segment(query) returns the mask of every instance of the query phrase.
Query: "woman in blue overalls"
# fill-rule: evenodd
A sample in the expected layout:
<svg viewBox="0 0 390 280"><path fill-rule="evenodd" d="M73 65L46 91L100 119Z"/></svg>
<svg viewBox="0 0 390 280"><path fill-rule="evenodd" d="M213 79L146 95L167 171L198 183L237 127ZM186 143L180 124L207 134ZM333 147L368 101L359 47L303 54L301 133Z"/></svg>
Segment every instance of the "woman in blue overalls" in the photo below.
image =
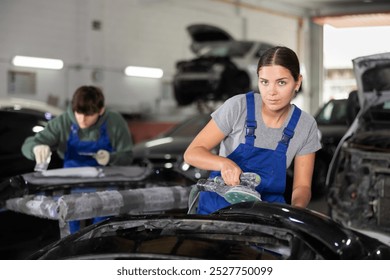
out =
<svg viewBox="0 0 390 280"><path fill-rule="evenodd" d="M321 148L316 122L312 116L302 111L291 103L301 85L302 79L300 72L299 61L294 51L288 48L279 46L267 50L260 58L257 70L259 77L258 83L260 94L250 93L236 95L229 99L212 114L212 119L194 139L185 152L184 157L186 162L201 169L212 170L211 176L220 175L227 185L234 186L240 183L239 177L242 172L253 172L260 175L261 181L256 190L260 193L262 201L285 203L284 197L286 176L286 170L294 159L294 179L291 204L295 206L306 207L311 199L311 182L316 151ZM230 205L224 198L213 192L200 192L197 214L207 214ZM217 156L210 151L220 143L220 152Z"/></svg>
<svg viewBox="0 0 390 280"><path fill-rule="evenodd" d="M105 99L101 89L93 86L81 86L75 92L70 105L65 113L51 120L43 130L35 135L26 139L22 147L23 154L28 158L34 160L39 164L46 162L50 156L52 150L57 152L59 157L63 159L65 168L73 167L92 166L121 165L130 165L132 162L132 144L131 135L127 123L121 115L117 112L104 109ZM79 225L78 221L70 224L71 233L77 231ZM85 189L78 190L82 192L88 191Z"/></svg>

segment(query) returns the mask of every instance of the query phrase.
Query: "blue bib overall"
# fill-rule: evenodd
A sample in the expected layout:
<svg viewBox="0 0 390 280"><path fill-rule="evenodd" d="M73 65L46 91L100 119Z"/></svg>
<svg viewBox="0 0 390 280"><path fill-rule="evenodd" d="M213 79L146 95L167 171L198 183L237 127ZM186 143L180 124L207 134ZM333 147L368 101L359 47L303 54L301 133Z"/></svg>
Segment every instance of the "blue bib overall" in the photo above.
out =
<svg viewBox="0 0 390 280"><path fill-rule="evenodd" d="M79 127L75 124L71 124L71 130L67 144L67 149L64 156L64 168L71 167L96 166L99 166L98 162L92 156L88 155L80 155L80 153L95 153L101 149L102 149L112 153L113 149L107 132L106 123L103 123L100 129L100 133L99 138L95 141L81 141L78 135Z"/></svg>
<svg viewBox="0 0 390 280"><path fill-rule="evenodd" d="M275 150L260 148L254 146L255 137L255 131L257 124L255 114L254 92L246 93L247 111L246 130L245 143L242 143L227 157L233 161L241 168L243 172L253 172L259 174L261 178L261 182L255 189L260 193L262 201L285 203L284 195L286 182L286 154L290 139L293 137L295 128L301 114L301 110L295 106L292 116L286 128L284 129L282 137ZM214 192L207 192L201 191L199 199L197 214L208 214L222 208L231 205L223 197ZM210 177L220 176L220 172L213 171L210 175Z"/></svg>
<svg viewBox="0 0 390 280"><path fill-rule="evenodd" d="M96 153L98 150L103 149L109 152L114 151L112 146L107 132L106 123L103 123L100 129L99 134L100 132L99 138L95 141L80 141L78 134L79 129L78 125L74 124L71 125L71 131L67 143L67 149L64 156L64 168L78 167L91 166L99 166L98 161L90 155L81 155L78 153ZM69 221L69 225L70 233L74 233L80 230L80 221L76 220L74 221ZM97 190L90 188L89 189L83 188L79 189L75 189L72 191L73 193L82 192L93 192ZM107 218L108 217L97 217L93 219L92 223L98 222Z"/></svg>

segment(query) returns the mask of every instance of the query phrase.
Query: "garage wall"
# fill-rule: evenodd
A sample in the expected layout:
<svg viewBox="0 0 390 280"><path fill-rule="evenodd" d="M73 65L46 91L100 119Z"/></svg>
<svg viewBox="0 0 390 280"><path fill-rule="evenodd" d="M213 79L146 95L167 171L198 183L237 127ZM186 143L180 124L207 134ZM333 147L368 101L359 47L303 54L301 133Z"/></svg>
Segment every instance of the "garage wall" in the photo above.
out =
<svg viewBox="0 0 390 280"><path fill-rule="evenodd" d="M190 39L185 29L189 24L204 23L216 25L225 29L237 39L246 39L261 40L276 44L282 44L296 49L298 45L298 19L251 8L238 8L231 4L222 1L204 0L69 0L1 0L0 5L0 97L9 96L7 86L7 72L11 70L34 72L36 76L36 95L30 95L14 93L11 96L26 97L46 101L49 96L59 97L59 106L64 106L78 86L85 84L94 84L102 87L107 97L107 105L129 112L172 113L175 103L172 97L171 81L176 60L192 58L189 48ZM59 71L51 70L21 69L11 65L11 60L14 55L36 56L63 59L66 67ZM127 65L158 67L164 69L164 76L161 80L127 77L123 74L123 70ZM100 30L93 30L93 22L102 24Z"/></svg>

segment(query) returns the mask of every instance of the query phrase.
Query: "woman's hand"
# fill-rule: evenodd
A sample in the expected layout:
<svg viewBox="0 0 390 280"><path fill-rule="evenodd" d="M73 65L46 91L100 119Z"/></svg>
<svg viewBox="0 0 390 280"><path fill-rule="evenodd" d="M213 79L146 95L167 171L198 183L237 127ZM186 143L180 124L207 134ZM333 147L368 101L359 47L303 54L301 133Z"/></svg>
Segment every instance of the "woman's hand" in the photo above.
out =
<svg viewBox="0 0 390 280"><path fill-rule="evenodd" d="M235 186L240 184L240 176L242 172L241 168L235 163L231 160L227 158L226 158L222 161L220 173L226 185L231 186Z"/></svg>

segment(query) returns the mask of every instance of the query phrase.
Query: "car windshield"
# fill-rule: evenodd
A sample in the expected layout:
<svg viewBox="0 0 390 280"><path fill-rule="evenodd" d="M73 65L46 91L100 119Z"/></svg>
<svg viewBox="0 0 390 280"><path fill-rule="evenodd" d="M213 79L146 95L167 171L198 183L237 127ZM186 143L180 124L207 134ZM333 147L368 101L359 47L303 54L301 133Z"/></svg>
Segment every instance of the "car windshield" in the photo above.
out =
<svg viewBox="0 0 390 280"><path fill-rule="evenodd" d="M235 41L233 42L225 43L223 44L209 45L203 48L200 52L202 56L207 56L228 57L244 57L247 52L251 49L254 43L252 42L245 42Z"/></svg>

